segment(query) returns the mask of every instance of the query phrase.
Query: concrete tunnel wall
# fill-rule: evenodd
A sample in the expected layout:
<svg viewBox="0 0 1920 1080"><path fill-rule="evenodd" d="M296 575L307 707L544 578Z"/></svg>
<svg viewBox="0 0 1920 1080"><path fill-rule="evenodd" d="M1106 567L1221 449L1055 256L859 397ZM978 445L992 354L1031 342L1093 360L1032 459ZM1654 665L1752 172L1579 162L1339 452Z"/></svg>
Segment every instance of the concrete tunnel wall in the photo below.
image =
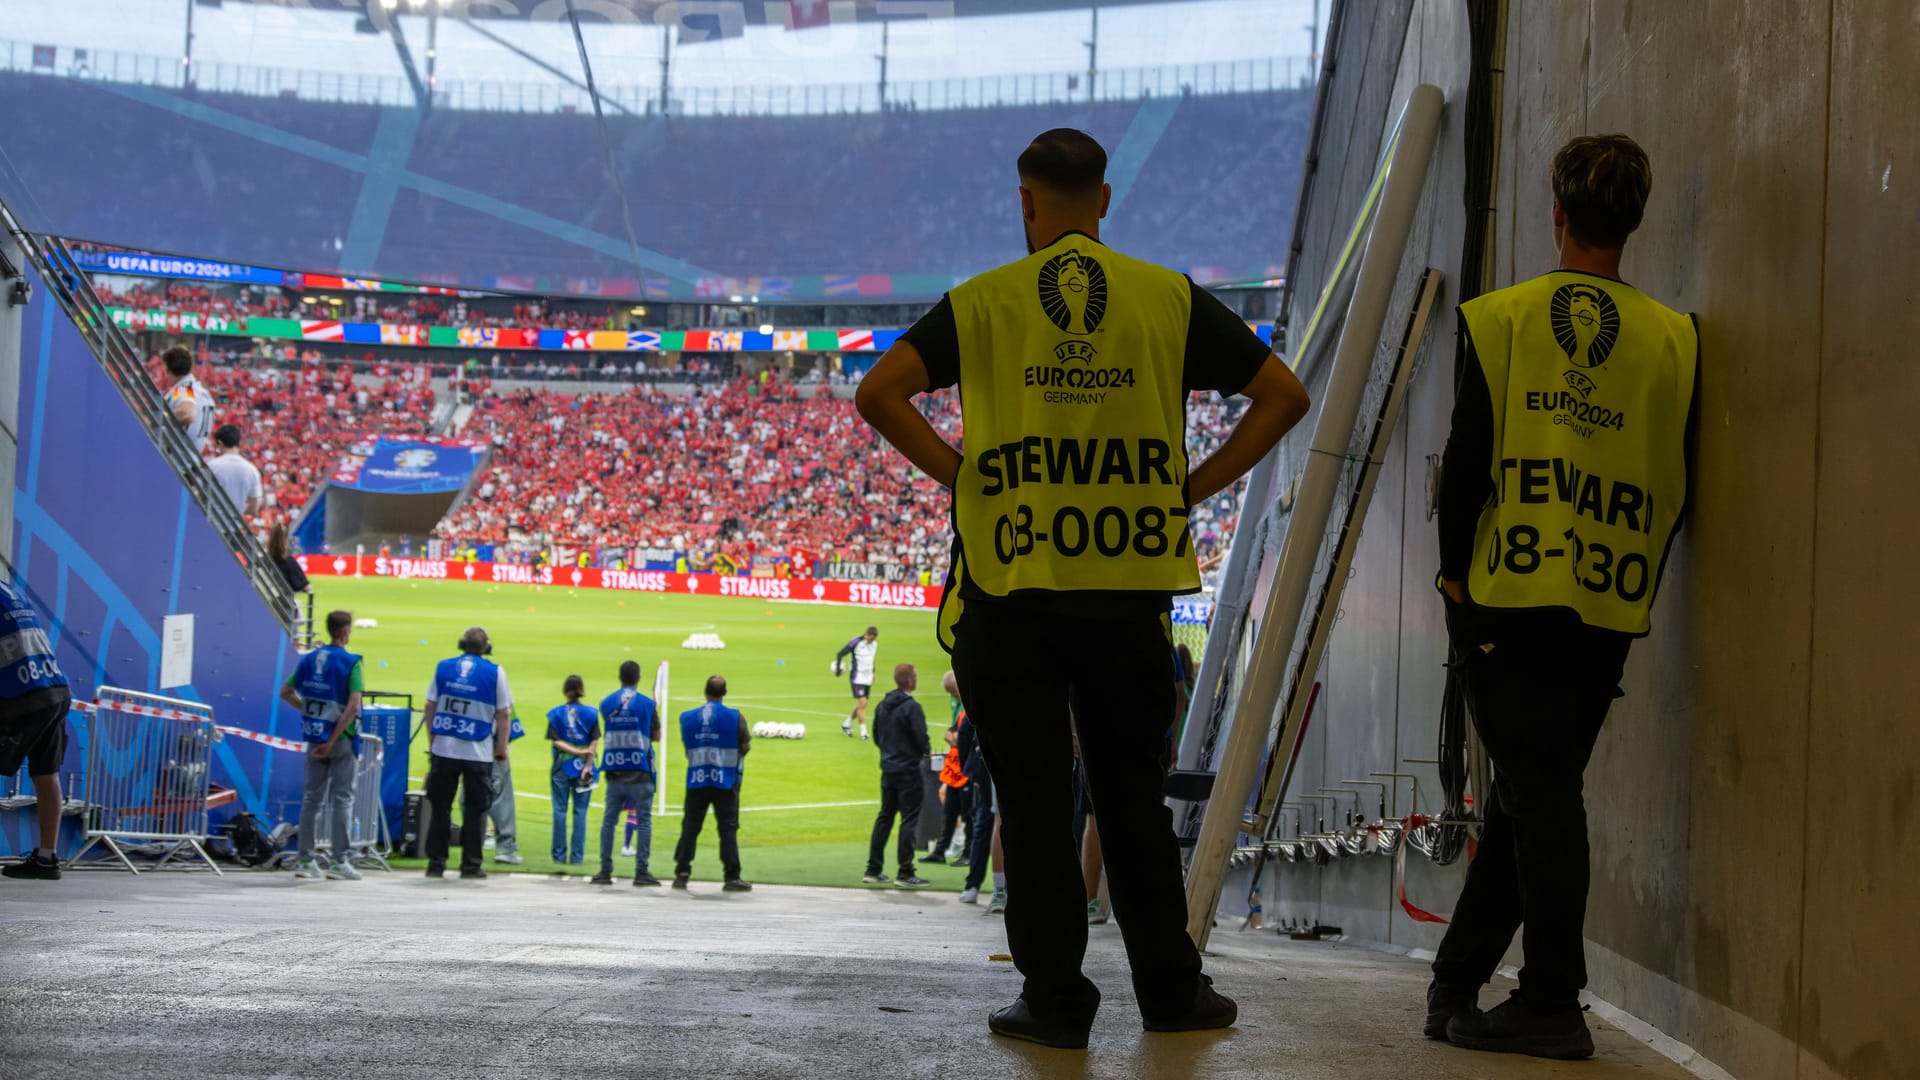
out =
<svg viewBox="0 0 1920 1080"><path fill-rule="evenodd" d="M1816 5L1600 1L1545 4L1508 3L1492 265L1499 286L1553 267L1548 164L1555 149L1575 133L1628 131L1650 152L1656 179L1645 222L1626 251L1625 277L1703 324L1701 427L1691 516L1667 571L1651 637L1637 646L1587 777L1594 869L1587 924L1592 991L1674 1036L1737 1077L1920 1077L1920 953L1909 908L1920 885L1920 662L1920 566L1909 549L1920 528L1920 376L1913 361L1920 231L1919 10L1910 0L1838 0ZM1427 511L1427 456L1440 453L1447 432L1455 325L1450 313L1436 325L1371 508L1325 662L1323 711L1304 751L1294 794L1388 767L1387 758L1432 757L1441 685L1442 617L1431 583L1438 549ZM1461 130L1469 63L1466 7L1460 0L1418 0L1413 7L1389 117L1417 81L1439 84L1450 102L1428 198L1427 260L1448 273L1443 305L1459 299ZM1268 919L1311 916L1364 940L1431 949L1440 931L1401 912L1385 859L1275 868L1266 885ZM1462 868L1437 868L1411 855L1407 885L1417 904L1449 911Z"/></svg>

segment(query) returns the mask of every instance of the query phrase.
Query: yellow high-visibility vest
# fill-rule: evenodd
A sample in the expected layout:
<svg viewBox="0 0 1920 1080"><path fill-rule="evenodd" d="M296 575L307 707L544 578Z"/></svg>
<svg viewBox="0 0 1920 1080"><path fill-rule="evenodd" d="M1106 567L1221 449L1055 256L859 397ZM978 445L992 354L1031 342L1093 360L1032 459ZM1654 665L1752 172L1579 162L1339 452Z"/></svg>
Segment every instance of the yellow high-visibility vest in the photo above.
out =
<svg viewBox="0 0 1920 1080"><path fill-rule="evenodd" d="M965 450L955 489L955 520L965 572L990 597L1026 590L1131 590L1175 593L1196 590L1201 583L1188 525L1183 376L1191 296L1185 276L1114 252L1076 231L1028 257L971 279L948 294L956 319Z"/></svg>
<svg viewBox="0 0 1920 1080"><path fill-rule="evenodd" d="M1461 313L1489 390L1494 421L1490 473L1495 492L1479 518L1467 592L1479 606L1506 609L1570 608L1589 626L1644 635L1664 562L1687 497L1686 427L1695 387L1699 337L1691 316L1674 312L1624 283L1587 273L1557 271L1462 304Z"/></svg>

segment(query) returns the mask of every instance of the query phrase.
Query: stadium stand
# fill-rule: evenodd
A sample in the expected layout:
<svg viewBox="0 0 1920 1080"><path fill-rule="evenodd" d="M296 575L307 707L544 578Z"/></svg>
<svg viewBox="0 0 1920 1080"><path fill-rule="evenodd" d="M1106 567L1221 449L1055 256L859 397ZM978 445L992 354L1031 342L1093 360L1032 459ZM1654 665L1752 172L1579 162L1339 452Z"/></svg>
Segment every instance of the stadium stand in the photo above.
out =
<svg viewBox="0 0 1920 1080"><path fill-rule="evenodd" d="M846 274L849 298L861 294L857 275L972 274L1021 253L1022 239L1011 195L1011 161L1034 132L1061 125L1081 127L1117 149L1144 107L1167 108L1164 100L804 116L608 117L611 138L641 246L717 273L767 279L806 274ZM366 106L156 89L0 71L0 98L21 103L9 123L9 150L35 196L29 208L49 231L167 251L316 270L338 268L360 178L348 161L368 151L379 110ZM633 278L632 261L537 225L555 219L605 237L625 237L590 115L497 114L436 108L421 119L408 164L423 182L400 187L373 264L347 268L405 279L487 285L503 279L578 281ZM1304 89L1178 98L1162 136L1145 148L1123 206L1110 222L1116 241L1138 257L1191 270L1202 281L1272 264L1286 248L1310 96ZM457 185L487 204L517 208L506 217L447 199L439 185ZM72 140L67 117L89 117L89 139ZM106 199L94 177L113 177L113 196Z"/></svg>
<svg viewBox="0 0 1920 1080"><path fill-rule="evenodd" d="M833 557L943 574L951 546L946 496L897 456L883 453L846 398L834 396L827 384L734 378L684 394L645 384L620 393L581 393L562 385L500 387L481 374L466 386L477 406L459 434L489 440L495 453L471 496L443 521L433 537L453 545L494 545L507 558L524 559L544 551L584 552L600 566L641 547L727 555L744 567L757 554L805 551L812 560ZM252 521L263 532L278 521L291 525L355 439L366 434L426 434L438 399L419 368L394 357L358 365L234 356L199 372L221 402L222 420L242 426L247 456L262 470L268 500ZM1240 406L1198 394L1189 401L1189 453L1195 461L1211 452L1227 434ZM1193 540L1203 562L1224 551L1234 518L1232 497L1225 494L1194 510ZM947 392L923 398L923 408L941 433L957 444L960 438L958 398Z"/></svg>

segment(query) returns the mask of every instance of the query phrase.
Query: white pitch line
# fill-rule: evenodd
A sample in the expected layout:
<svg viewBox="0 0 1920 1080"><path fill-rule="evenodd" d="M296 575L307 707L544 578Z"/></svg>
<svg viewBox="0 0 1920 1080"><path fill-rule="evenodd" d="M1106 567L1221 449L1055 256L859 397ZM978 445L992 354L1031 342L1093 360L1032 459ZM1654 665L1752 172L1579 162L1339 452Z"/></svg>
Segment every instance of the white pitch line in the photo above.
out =
<svg viewBox="0 0 1920 1080"><path fill-rule="evenodd" d="M740 812L788 811L833 808L859 807L880 805L878 800L859 800L854 801L764 806L741 806ZM514 792L516 798L535 799L551 802L550 792L533 793L516 790ZM663 813L656 813L655 816L680 816L685 808L669 806ZM589 804L589 809L604 809L604 803L592 800ZM410 777L410 782L423 783L420 777Z"/></svg>

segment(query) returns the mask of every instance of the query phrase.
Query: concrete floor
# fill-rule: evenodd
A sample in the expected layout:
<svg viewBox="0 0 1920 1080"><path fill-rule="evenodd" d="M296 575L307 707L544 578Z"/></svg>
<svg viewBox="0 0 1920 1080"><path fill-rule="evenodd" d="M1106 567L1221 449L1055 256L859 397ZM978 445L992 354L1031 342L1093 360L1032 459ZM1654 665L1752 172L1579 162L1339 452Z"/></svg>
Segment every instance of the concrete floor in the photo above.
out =
<svg viewBox="0 0 1920 1080"><path fill-rule="evenodd" d="M1108 995L1088 1053L1056 1051L996 1040L984 1031L985 1013L1017 994L1018 974L989 957L1006 949L1001 921L943 895L767 887L739 896L698 881L690 894L501 875L480 884L371 873L364 883L296 882L287 874L124 874L92 870L54 884L0 883L0 1077L246 1076L457 1077L467 1076L1052 1077L1683 1077L1687 1074L1634 1039L1595 1021L1598 1061L1566 1065L1466 1052L1419 1038L1425 970L1419 963L1366 950L1222 931L1209 970L1241 1006L1241 1024L1229 1033L1145 1036L1137 1026L1116 927L1095 928L1088 970Z"/></svg>

